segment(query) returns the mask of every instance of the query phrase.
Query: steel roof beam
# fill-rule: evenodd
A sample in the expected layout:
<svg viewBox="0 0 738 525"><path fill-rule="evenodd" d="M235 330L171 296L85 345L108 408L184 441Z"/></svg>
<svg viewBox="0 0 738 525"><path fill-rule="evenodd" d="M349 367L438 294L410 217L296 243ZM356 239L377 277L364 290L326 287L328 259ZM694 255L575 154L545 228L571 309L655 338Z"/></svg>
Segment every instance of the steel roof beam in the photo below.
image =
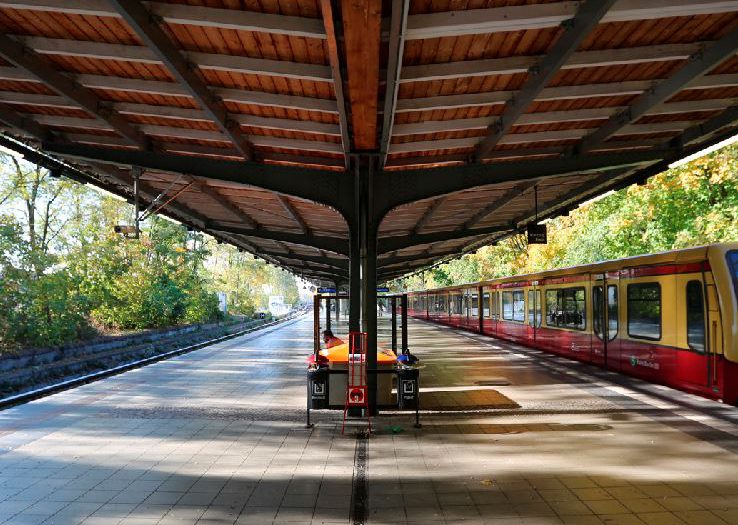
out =
<svg viewBox="0 0 738 525"><path fill-rule="evenodd" d="M591 132L591 128L566 129L526 133L510 133L499 139L498 145L513 144L520 144L579 139L587 136ZM450 139L426 140L413 142L393 143L391 153L400 153L462 148L470 148L480 143L480 137L464 137L466 138ZM641 124L629 124L618 131L618 135L625 135L659 133L670 131L681 131L690 125L688 120ZM484 158L491 158L493 152L486 154ZM607 145L604 142L601 146Z"/></svg>
<svg viewBox="0 0 738 525"><path fill-rule="evenodd" d="M114 129L133 144L146 150L149 146L149 140L138 130L114 110L108 109L94 93L56 70L39 55L6 35L0 33L0 53L5 59L34 76L49 88L77 104L94 116L106 122Z"/></svg>
<svg viewBox="0 0 738 525"><path fill-rule="evenodd" d="M518 197L537 184L537 181L526 181L516 185L501 196L485 206L464 223L461 229L467 230L472 228L481 222L493 212L499 209Z"/></svg>
<svg viewBox="0 0 738 525"><path fill-rule="evenodd" d="M448 149L465 148L471 148L477 146L483 137L465 137L459 138L432 140L412 141L392 144L390 153L408 153L424 151L432 151ZM567 129L526 133L519 133L509 134L500 140L499 144L518 144L542 142L579 139L587 135L590 130L586 129L578 129Z"/></svg>
<svg viewBox="0 0 738 525"><path fill-rule="evenodd" d="M311 156L307 154L302 154L280 153L271 152L263 154L263 160L281 163L287 163L304 165L321 166L327 168L344 168L344 160L339 158Z"/></svg>
<svg viewBox="0 0 738 525"><path fill-rule="evenodd" d="M642 94L625 110L611 117L608 121L582 140L576 148L576 153L582 153L594 149L604 141L649 112L654 107L662 103L689 85L695 78L705 74L726 60L734 56L738 50L738 28L734 28L709 47L691 56L686 64L680 68L669 78L656 84L652 89Z"/></svg>
<svg viewBox="0 0 738 525"><path fill-rule="evenodd" d="M494 123L497 117L486 117L444 120L425 120L421 122L394 125L394 136L470 130L487 128ZM531 113L524 114L517 120L516 125L549 124L563 122L599 120L606 119L624 107L605 107L603 108L593 108ZM662 105L648 114L663 114L696 111L706 111L722 109L730 99L714 99L716 100L682 102Z"/></svg>
<svg viewBox="0 0 738 525"><path fill-rule="evenodd" d="M339 113L335 100L279 94L228 88L211 87L213 93L225 101L268 107L273 106L288 109L293 109L335 114Z"/></svg>
<svg viewBox="0 0 738 525"><path fill-rule="evenodd" d="M348 274L343 272L337 272L322 271L315 269L309 265L304 265L300 268L295 268L294 273L307 276L315 279L326 280L333 282L337 279L348 279Z"/></svg>
<svg viewBox="0 0 738 525"><path fill-rule="evenodd" d="M432 250L428 250L425 254L420 254L403 256L399 256L383 259L378 259L377 264L378 268L385 269L390 266L410 262L414 263L458 253L461 248L455 248L442 251L438 253L432 253Z"/></svg>
<svg viewBox="0 0 738 525"><path fill-rule="evenodd" d="M387 68L382 130L380 141L380 167L384 167L387 161L391 137L393 136L393 128L402 67L407 22L410 0L397 0L392 3L390 26L389 49Z"/></svg>
<svg viewBox="0 0 738 525"><path fill-rule="evenodd" d="M4 104L11 104L32 105L42 107L51 107L67 109L79 109L78 104L70 101L65 97L57 95L52 95L1 90L0 93L0 101Z"/></svg>
<svg viewBox="0 0 738 525"><path fill-rule="evenodd" d="M286 118L268 118L245 114L233 114L232 117L234 121L243 126L330 135L339 136L340 132L339 126L335 124L305 120L298 120ZM203 110L170 106L133 103L112 103L111 107L120 113L129 115L158 116L173 119L191 121L203 121L210 122L211 118ZM70 108L77 108L77 105L68 103L65 98L59 96L28 93L20 93L9 91L0 91L0 102L5 103ZM43 117L61 119L70 117L48 116Z"/></svg>
<svg viewBox="0 0 738 525"><path fill-rule="evenodd" d="M454 230L412 235L404 235L380 238L378 241L378 253L382 254L400 250L411 247L421 245L484 235L505 231L510 228L507 225L484 228L462 230L456 229Z"/></svg>
<svg viewBox="0 0 738 525"><path fill-rule="evenodd" d="M288 109L298 109L336 114L338 111L334 100L237 89L218 87L214 86L209 88L216 96L225 101L262 106L273 106ZM191 94L178 83L162 81L134 79L130 78L104 75L84 74L73 75L64 74L84 86L93 89L103 89L116 91L142 93L192 98ZM43 82L32 75L18 68L4 66L0 66L0 79L33 82Z"/></svg>
<svg viewBox="0 0 738 525"><path fill-rule="evenodd" d="M340 144L316 140L286 139L278 137L259 135L248 135L253 145L289 149L308 152L312 151L338 154L342 153ZM168 126L160 126L143 124L141 128L146 134L159 137L168 137L219 142L230 142L227 137L216 131ZM80 133L74 135L75 141L91 144L114 146L126 145L126 142L116 137ZM184 144L179 146L186 153L189 145Z"/></svg>
<svg viewBox="0 0 738 525"><path fill-rule="evenodd" d="M143 168L187 174L199 177L238 183L321 203L333 207L343 213L350 212L345 203L352 203L351 182L340 173L317 169L277 166L258 163L195 157L156 152L127 151L118 149L74 144L52 143L44 143L42 147L47 151L62 155L122 165L135 165Z"/></svg>
<svg viewBox="0 0 738 525"><path fill-rule="evenodd" d="M335 101L327 99L314 98L228 88L210 87L214 95L225 101L260 106L271 106L289 109L294 109L327 113L337 113ZM181 85L172 82L145 80L103 75L82 74L74 76L68 75L82 85L92 89L103 89L115 91L141 93L192 98L190 94ZM16 68L4 67L0 66L0 78L9 80L32 81L37 81L34 77Z"/></svg>
<svg viewBox="0 0 738 525"><path fill-rule="evenodd" d="M652 87L658 81L648 80L644 81L630 81L566 86L546 87L536 96L536 101L572 99L610 96L633 95L638 95ZM398 100L396 112L429 111L433 110L496 105L502 105L513 95L513 91L494 91L494 92L471 94L459 94ZM738 74L728 74L710 75L699 77L689 84L685 89L705 89L738 85Z"/></svg>
<svg viewBox="0 0 738 525"><path fill-rule="evenodd" d="M22 115L13 110L0 104L0 122L4 123L8 126L27 135L43 140L53 138L53 132L35 120Z"/></svg>
<svg viewBox="0 0 738 525"><path fill-rule="evenodd" d="M658 161L670 152L664 149L648 151L637 151L596 154L571 158L551 158L530 160L512 161L493 165L479 164L464 166L442 167L431 169L416 169L376 173L376 198L388 207L379 211L380 216L396 206L476 187L507 182L530 180L560 175L580 174L607 169L616 169L620 167Z"/></svg>
<svg viewBox="0 0 738 525"><path fill-rule="evenodd" d="M443 205L446 200L445 195L434 200L428 207L423 214L418 220L412 230L410 235L417 236L422 228L429 222L436 211Z"/></svg>
<svg viewBox="0 0 738 525"><path fill-rule="evenodd" d="M697 124L687 129L679 136L670 141L670 146L674 148L682 148L692 144L707 135L712 135L722 130L727 127L732 126L738 121L738 105L733 105L720 114L702 123Z"/></svg>
<svg viewBox="0 0 738 525"><path fill-rule="evenodd" d="M230 140L238 151L248 160L253 156L252 147L243 135L237 125L230 120L225 106L210 91L202 79L193 71L188 62L163 30L153 20L151 13L137 0L110 0L127 23L148 47L147 49L159 59L197 102L200 107L210 116L212 120Z"/></svg>
<svg viewBox="0 0 738 525"><path fill-rule="evenodd" d="M348 270L348 261L344 259L340 259L325 257L304 255L289 251L287 252L279 252L267 250L261 250L262 253L271 257L290 259L305 262L325 265L340 270Z"/></svg>
<svg viewBox="0 0 738 525"><path fill-rule="evenodd" d="M329 66L315 64L247 57L243 56L176 50L183 62L196 65L199 69L283 77L318 82L332 82L333 80ZM12 35L13 39L41 54L84 57L93 59L126 61L153 64L164 63L168 66L168 61L158 54L153 47L80 40L61 39L35 36ZM109 0L113 2L121 1L125 4L136 0Z"/></svg>
<svg viewBox="0 0 738 525"><path fill-rule="evenodd" d="M169 142L164 141L156 144L162 151L177 152L189 155L199 155L221 157L231 157L235 159L242 159L241 155L233 148L226 148L209 145L187 143ZM343 167L343 162L332 158L284 153L267 153L262 160L269 161L302 164L327 167ZM96 135L91 135L82 133L76 134L67 133L66 136L73 142L94 145L125 145L125 142L118 138ZM285 148L296 147L289 139L277 139L273 144Z"/></svg>
<svg viewBox="0 0 738 525"><path fill-rule="evenodd" d="M524 84L506 104L503 112L489 129L489 135L477 145L475 153L475 160L481 159L494 148L515 124L518 119L535 100L538 95L571 57L571 62L576 62L576 51L582 41L592 32L615 2L615 0L601 0L597 2L587 2L579 8L574 17L562 25L563 33L553 45L548 54L532 67ZM634 54L638 54L635 49L626 49Z"/></svg>
<svg viewBox="0 0 738 525"><path fill-rule="evenodd" d="M468 159L468 155L460 153L455 154L435 155L424 156L402 157L391 159L391 163L386 168L425 165L430 165L442 163L455 163L464 162ZM563 152L564 148L560 146L552 146L548 147L502 150L495 150L484 159L530 158L534 156L549 155L557 155Z"/></svg>
<svg viewBox="0 0 738 525"><path fill-rule="evenodd" d="M542 56L517 56L502 58L471 60L409 66L404 66L401 78L402 83L497 75L508 75L528 72L533 68L538 68L545 73L545 66L540 63L552 54ZM564 61L560 61L556 71L573 69L676 60L683 60L710 43L697 43L683 44L667 44L648 46L575 52L576 47L566 56ZM579 32L574 32L579 37Z"/></svg>
<svg viewBox="0 0 738 525"><path fill-rule="evenodd" d="M192 177L186 177L189 181L193 182L195 188L203 194L208 196L231 213L240 219L247 227L254 228L259 228L260 224L252 217L233 202L232 199L224 195L216 189L210 186L204 181L196 179Z"/></svg>
<svg viewBox="0 0 738 525"><path fill-rule="evenodd" d="M574 17L581 2L576 0L556 3L462 10L412 15L408 18L408 40L537 29L554 27ZM650 0L646 2L635 0L619 0L601 21L601 23L645 20L679 16L689 16L718 14L738 11L738 0Z"/></svg>
<svg viewBox="0 0 738 525"><path fill-rule="evenodd" d="M223 9L200 6L172 4L156 2L143 2L151 13L169 24L180 24L276 34L309 38L325 39L325 33L322 26L318 20L311 18L281 15L233 9ZM89 16L110 17L120 18L120 15L107 0L16 0L0 0L0 7L22 10L41 11Z"/></svg>
<svg viewBox="0 0 738 525"><path fill-rule="evenodd" d="M312 233L311 230L300 213L292 204L286 196L282 195L277 195L278 200L282 206L289 215L298 225L300 229L302 234L309 235Z"/></svg>
<svg viewBox="0 0 738 525"><path fill-rule="evenodd" d="M348 240L334 237L321 236L310 234L301 234L272 230L268 230L263 228L255 229L246 227L239 225L228 225L221 222L214 222L212 221L208 223L207 228L214 230L243 236L276 241L292 244L312 247L318 249L328 251L342 255L348 256Z"/></svg>

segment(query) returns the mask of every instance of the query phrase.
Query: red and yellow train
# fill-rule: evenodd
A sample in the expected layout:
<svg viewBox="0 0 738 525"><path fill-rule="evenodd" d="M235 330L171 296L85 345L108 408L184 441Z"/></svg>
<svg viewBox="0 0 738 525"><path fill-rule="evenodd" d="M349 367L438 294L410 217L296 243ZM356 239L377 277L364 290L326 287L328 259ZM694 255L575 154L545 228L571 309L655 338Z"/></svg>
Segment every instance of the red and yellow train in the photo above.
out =
<svg viewBox="0 0 738 525"><path fill-rule="evenodd" d="M408 293L408 315L508 340L640 378L729 403L738 405L738 243L705 246L635 257L439 289Z"/></svg>

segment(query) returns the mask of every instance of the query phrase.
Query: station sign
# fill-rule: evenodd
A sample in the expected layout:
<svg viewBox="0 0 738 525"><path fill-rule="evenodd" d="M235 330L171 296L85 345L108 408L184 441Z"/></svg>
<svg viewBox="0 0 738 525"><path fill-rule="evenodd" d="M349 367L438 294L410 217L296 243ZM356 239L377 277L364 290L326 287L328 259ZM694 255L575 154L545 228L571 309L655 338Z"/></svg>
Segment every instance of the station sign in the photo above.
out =
<svg viewBox="0 0 738 525"><path fill-rule="evenodd" d="M376 291L379 293L387 293L389 292L389 288L387 287L377 287Z"/></svg>
<svg viewBox="0 0 738 525"><path fill-rule="evenodd" d="M547 244L547 229L546 224L529 224L527 227L527 240L528 244Z"/></svg>
<svg viewBox="0 0 738 525"><path fill-rule="evenodd" d="M337 289L333 288L318 288L317 291L318 294L324 294L335 293Z"/></svg>

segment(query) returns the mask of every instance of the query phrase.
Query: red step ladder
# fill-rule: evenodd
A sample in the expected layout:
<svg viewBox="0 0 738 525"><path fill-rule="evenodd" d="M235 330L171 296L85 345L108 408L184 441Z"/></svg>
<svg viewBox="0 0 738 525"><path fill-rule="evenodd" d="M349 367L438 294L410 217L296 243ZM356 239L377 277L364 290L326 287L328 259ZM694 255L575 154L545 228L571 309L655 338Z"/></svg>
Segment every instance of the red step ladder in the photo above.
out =
<svg viewBox="0 0 738 525"><path fill-rule="evenodd" d="M348 410L352 408L363 408L367 416L368 430L371 434L371 419L369 413L366 360L367 338L367 332L349 332L349 349L347 369L348 375L345 405L343 416L342 433L344 433Z"/></svg>

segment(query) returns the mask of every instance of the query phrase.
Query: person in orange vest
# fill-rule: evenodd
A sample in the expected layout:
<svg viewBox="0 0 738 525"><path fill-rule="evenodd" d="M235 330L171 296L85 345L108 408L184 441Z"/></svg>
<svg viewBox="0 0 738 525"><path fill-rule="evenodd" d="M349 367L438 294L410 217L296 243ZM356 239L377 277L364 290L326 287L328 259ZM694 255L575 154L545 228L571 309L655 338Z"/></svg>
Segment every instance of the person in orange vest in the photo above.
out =
<svg viewBox="0 0 738 525"><path fill-rule="evenodd" d="M344 344L344 341L339 338L335 337L333 333L330 329L323 330L323 339L326 349L329 349L339 345Z"/></svg>

